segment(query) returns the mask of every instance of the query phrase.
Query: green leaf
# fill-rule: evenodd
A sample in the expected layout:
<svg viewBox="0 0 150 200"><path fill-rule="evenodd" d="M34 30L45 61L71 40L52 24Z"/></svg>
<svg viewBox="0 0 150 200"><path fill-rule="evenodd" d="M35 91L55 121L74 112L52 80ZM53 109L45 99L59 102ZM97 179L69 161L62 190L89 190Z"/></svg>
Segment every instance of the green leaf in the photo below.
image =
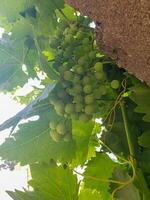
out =
<svg viewBox="0 0 150 200"><path fill-rule="evenodd" d="M17 200L41 200L42 197L37 194L34 192L30 192L26 191L24 192L17 190L14 191L16 192L8 191L7 192L12 199Z"/></svg>
<svg viewBox="0 0 150 200"><path fill-rule="evenodd" d="M135 112L139 113L143 113L144 115L143 120L147 122L150 122L150 88L147 86L143 84L138 84L140 85L135 85L135 86L130 88L131 93L132 92L130 96L131 100L135 102L137 105L136 109L135 107Z"/></svg>
<svg viewBox="0 0 150 200"><path fill-rule="evenodd" d="M117 122L115 122L110 132L106 132L104 129L101 139L113 152L117 154L121 152L125 155L129 154L128 153L128 147L126 137L124 126L123 122L119 122L117 119ZM104 149L105 151L109 151L105 148Z"/></svg>
<svg viewBox="0 0 150 200"><path fill-rule="evenodd" d="M25 8L26 2L25 0L12 0L14 1L8 0L4 0L6 1L2 1L0 5L0 15L5 17L9 20L8 21L12 22L19 16L19 12Z"/></svg>
<svg viewBox="0 0 150 200"><path fill-rule="evenodd" d="M14 135L13 133L13 137L8 138L0 147L0 156L5 160L13 160L22 164L20 165L24 165L37 162L49 162L50 159L52 159L64 162L70 161L74 155L74 145L72 141L70 142L60 142L58 143L54 142L50 136L49 123L52 120L61 120L50 107L48 110L43 113L37 121L31 121L27 123L19 125L19 129Z"/></svg>
<svg viewBox="0 0 150 200"><path fill-rule="evenodd" d="M50 105L49 104L48 98L50 92L54 89L55 85L55 83L54 83L47 85L47 86L39 97L38 97L29 104L22 110L17 113L17 114L0 125L0 131L1 131L7 128L13 127L13 130L19 122L23 119L26 119L32 116L39 115L41 111L41 107L43 111L43 112L48 108L49 108ZM45 104L46 103L46 108L44 103L43 107L43 104L42 106L43 102L41 104L40 106L40 102L42 101L46 100L48 101L48 102L44 102ZM36 108L37 106L38 108L38 109Z"/></svg>
<svg viewBox="0 0 150 200"><path fill-rule="evenodd" d="M138 161L141 169L145 172L150 173L150 149L144 149L142 153L141 151L141 153L138 157Z"/></svg>
<svg viewBox="0 0 150 200"><path fill-rule="evenodd" d="M149 130L145 132L139 137L138 142L140 143L138 144L144 147L150 148L150 131Z"/></svg>
<svg viewBox="0 0 150 200"><path fill-rule="evenodd" d="M109 156L103 153L97 153L96 157L92 158L91 161L88 162L86 170L84 173L84 178L85 188L95 189L99 191L100 191L101 195L103 199L110 199L110 193L108 192L109 188L109 182L106 182L112 177L112 173L114 169L118 164L112 161L109 157Z"/></svg>
<svg viewBox="0 0 150 200"><path fill-rule="evenodd" d="M115 197L116 195L117 200L128 200L126 199L135 200L141 200L141 198L139 192L139 191L133 183L131 183L121 189L117 191ZM115 169L113 175L113 179L118 181L125 182L130 180L131 178L127 173L118 167L116 168ZM117 186L118 188L118 185Z"/></svg>
<svg viewBox="0 0 150 200"><path fill-rule="evenodd" d="M93 148L95 148L91 142L92 136L92 132L94 125L94 123L92 122L85 123L78 121L73 121L72 124L72 130L73 138L75 142L76 150L76 158L74 159L72 164L76 166L77 164L83 165L85 161L89 158L89 151L91 151L90 157L91 156L95 155L95 150L93 153ZM91 150L92 148L92 152Z"/></svg>
<svg viewBox="0 0 150 200"><path fill-rule="evenodd" d="M44 165L46 164L36 164L31 166L31 173L32 179L29 183L40 196L42 196L42 200L51 200L49 199L58 200L73 200L77 199L78 191L77 177L71 173L73 172L68 169L68 168L65 169L60 166L61 167L58 167L54 164Z"/></svg>
<svg viewBox="0 0 150 200"><path fill-rule="evenodd" d="M79 200L102 200L100 192L96 191L97 190L86 189L82 189L79 196Z"/></svg>

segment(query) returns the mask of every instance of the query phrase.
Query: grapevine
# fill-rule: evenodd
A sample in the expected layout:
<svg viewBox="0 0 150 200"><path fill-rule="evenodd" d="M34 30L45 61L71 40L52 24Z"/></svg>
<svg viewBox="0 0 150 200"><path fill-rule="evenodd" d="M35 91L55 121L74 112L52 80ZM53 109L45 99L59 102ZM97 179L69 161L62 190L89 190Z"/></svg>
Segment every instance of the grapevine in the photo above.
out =
<svg viewBox="0 0 150 200"><path fill-rule="evenodd" d="M149 148L150 112L149 114L150 89L146 84L141 82L116 65L115 61L108 56L101 52L96 43L96 35L90 19L83 16L61 0L52 1L50 0L29 3L22 1L20 3L15 0L17 5L16 12L13 11L10 5L1 4L4 8L5 12L0 8L5 23L1 22L5 29L5 32L0 40L0 56L1 60L0 75L0 87L2 91L11 93L12 97L20 103L27 104L25 108L14 116L0 125L0 131L11 128L11 133L4 143L0 145L0 156L3 160L2 163L12 163L29 166L32 178L28 183L34 191L26 190L22 192L17 190L14 192L8 191L9 195L15 200L23 199L64 200L87 200L88 196L92 200L117 200L124 199L150 200L150 194L149 190L150 172L149 159L150 153ZM33 87L33 90L25 96L17 96L17 91L25 85L31 78L40 80L40 87ZM29 119L33 116L38 116L38 119L32 121L32 119L24 123L19 123L24 119ZM22 63L27 70L23 71Z"/></svg>

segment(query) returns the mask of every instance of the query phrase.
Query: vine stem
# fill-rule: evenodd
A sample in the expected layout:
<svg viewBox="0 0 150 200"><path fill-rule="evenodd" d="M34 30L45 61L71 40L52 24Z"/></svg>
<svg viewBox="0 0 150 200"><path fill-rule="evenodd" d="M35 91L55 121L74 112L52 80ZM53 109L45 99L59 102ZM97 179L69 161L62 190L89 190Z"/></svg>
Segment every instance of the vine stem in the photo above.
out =
<svg viewBox="0 0 150 200"><path fill-rule="evenodd" d="M135 158L135 150L134 146L132 142L132 138L129 127L128 122L126 110L124 101L123 100L120 102L120 106L121 108L122 114L124 125L126 135L127 139L128 146L129 148L130 156L132 156L132 158Z"/></svg>
<svg viewBox="0 0 150 200"><path fill-rule="evenodd" d="M130 159L133 165L134 170L135 172L135 174L134 179L135 177L137 181L139 185L139 186L142 190L143 194L143 200L147 200L150 199L150 192L146 182L142 171L138 168L136 159L134 158L136 157L135 154L135 150L134 145L132 141L132 137L129 127L127 114L125 104L126 103L122 100L120 103L120 105L122 113L123 120L126 134L128 146L129 148Z"/></svg>

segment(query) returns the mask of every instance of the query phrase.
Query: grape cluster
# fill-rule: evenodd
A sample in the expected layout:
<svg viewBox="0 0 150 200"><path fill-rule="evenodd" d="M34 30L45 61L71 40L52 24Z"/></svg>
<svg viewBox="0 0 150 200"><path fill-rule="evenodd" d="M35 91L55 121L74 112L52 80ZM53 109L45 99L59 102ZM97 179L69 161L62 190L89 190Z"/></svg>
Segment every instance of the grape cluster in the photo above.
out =
<svg viewBox="0 0 150 200"><path fill-rule="evenodd" d="M56 142L62 141L62 140L66 142L70 141L72 137L70 133L71 133L70 127L68 127L68 123L64 122L66 121L55 122L57 121L53 121L49 123L49 127L51 131L50 130L50 134L53 140Z"/></svg>
<svg viewBox="0 0 150 200"><path fill-rule="evenodd" d="M64 26L64 29L59 27L56 32L55 37L51 42L51 48L55 48L54 49L56 53L55 61L52 66L60 73L60 81L57 85L54 91L50 97L50 102L54 107L58 115L69 117L74 120L79 120L83 122L86 122L92 119L94 115L98 112L99 107L99 103L102 96L106 94L107 90L107 84L105 84L106 80L105 74L103 70L103 64L97 60L97 53L96 46L93 42L93 33L88 29L86 30L76 24L73 24L68 26Z"/></svg>

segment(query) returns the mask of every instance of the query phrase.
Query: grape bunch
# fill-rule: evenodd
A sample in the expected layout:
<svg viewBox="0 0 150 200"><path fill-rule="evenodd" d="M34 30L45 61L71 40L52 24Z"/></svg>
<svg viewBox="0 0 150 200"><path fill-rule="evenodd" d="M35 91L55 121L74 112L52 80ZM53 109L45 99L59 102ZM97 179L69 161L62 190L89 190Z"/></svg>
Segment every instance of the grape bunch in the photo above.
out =
<svg viewBox="0 0 150 200"><path fill-rule="evenodd" d="M98 61L97 56L98 53L96 49L96 45L94 43L94 34L87 27L87 31L78 25L79 24L73 23L75 24L60 26L55 33L55 38L51 41L50 45L54 50L56 55L54 60L53 66L60 74L60 80L52 93L50 97L50 102L53 106L58 115L70 118L73 120L79 120L83 122L86 122L92 119L95 114L99 112L99 108L100 102L101 97L106 94L109 87L106 83L106 76L103 69L103 63Z"/></svg>
<svg viewBox="0 0 150 200"><path fill-rule="evenodd" d="M62 120L58 122L54 121L53 121L49 123L49 127L51 131L50 132L51 138L56 142L64 141L67 142L71 140L72 139L72 135L70 134L71 132L71 126L70 128L69 123L66 122L68 121Z"/></svg>

